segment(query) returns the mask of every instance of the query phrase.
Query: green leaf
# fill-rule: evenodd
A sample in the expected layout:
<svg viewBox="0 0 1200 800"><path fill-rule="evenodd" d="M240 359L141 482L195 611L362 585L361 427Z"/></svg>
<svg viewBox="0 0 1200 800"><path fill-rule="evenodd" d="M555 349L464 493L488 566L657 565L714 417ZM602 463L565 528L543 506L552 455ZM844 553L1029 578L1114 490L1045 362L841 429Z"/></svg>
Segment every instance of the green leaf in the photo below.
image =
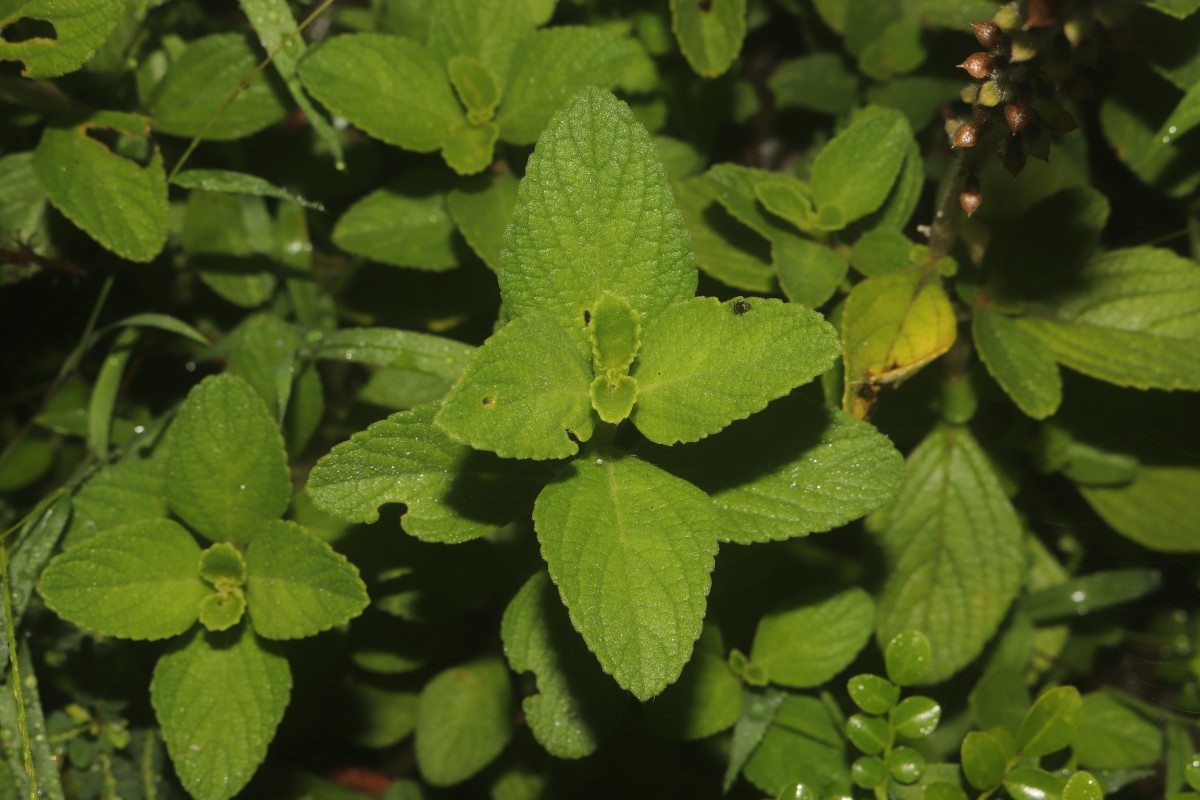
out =
<svg viewBox="0 0 1200 800"><path fill-rule="evenodd" d="M276 418L281 418L287 406L296 357L301 341L293 327L278 317L268 314L259 314L247 318L232 335L233 343L227 366L227 373L241 378L251 385Z"/></svg>
<svg viewBox="0 0 1200 800"><path fill-rule="evenodd" d="M976 657L999 625L1020 587L1025 567L1019 522L984 452L966 429L943 427L932 432L909 456L904 484L891 503L870 520L870 525L885 550L891 569L879 600L878 638L883 642L905 628L916 627L927 635L932 646L931 668L922 680L931 684L947 678Z"/></svg>
<svg viewBox="0 0 1200 800"><path fill-rule="evenodd" d="M961 762L964 775L971 786L983 792L999 785L1004 778L1010 754L999 740L989 733L980 731L969 731L963 741L961 747Z"/></svg>
<svg viewBox="0 0 1200 800"><path fill-rule="evenodd" d="M451 381L459 377L474 356L476 348L451 339L419 332L386 328L354 328L328 333L312 346L312 358L356 362L381 367L389 367L415 371Z"/></svg>
<svg viewBox="0 0 1200 800"><path fill-rule="evenodd" d="M533 27L532 15L527 3L504 0L442 0L434 4L430 21L428 41L430 50L446 62L456 56L470 56L485 65L496 77L502 89L506 86L515 54L520 51Z"/></svg>
<svg viewBox="0 0 1200 800"><path fill-rule="evenodd" d="M286 521L275 521L260 527L246 550L246 599L253 628L258 634L271 639L287 639L307 637L344 623L359 615L367 605L368 599L365 586L353 564L299 525Z"/></svg>
<svg viewBox="0 0 1200 800"><path fill-rule="evenodd" d="M378 688L368 683L360 683L351 687L339 700L348 703L344 735L352 745L374 749L385 749L401 742L415 731L418 695L412 692L398 691Z"/></svg>
<svg viewBox="0 0 1200 800"><path fill-rule="evenodd" d="M1092 692L1082 699L1081 711L1077 717L1078 731L1071 744L1081 766L1095 769L1123 769L1156 764L1161 757L1163 750L1163 736L1160 726L1123 704L1109 692Z"/></svg>
<svg viewBox="0 0 1200 800"><path fill-rule="evenodd" d="M835 250L807 239L784 232L778 232L771 237L773 265L778 274L780 287L789 300L813 308L823 305L832 297L845 277L849 267L846 258Z"/></svg>
<svg viewBox="0 0 1200 800"><path fill-rule="evenodd" d="M845 223L850 223L876 210L882 205L901 170L912 135L906 118L900 112L890 109L870 108L858 115L852 123L819 152L813 164L811 178L812 194L818 211L831 206L839 210Z"/></svg>
<svg viewBox="0 0 1200 800"><path fill-rule="evenodd" d="M780 706L789 697L788 693L778 688L770 687L759 689L744 685L742 693L743 700L741 716L736 723L731 736L728 759L722 783L722 791L727 792L755 752L759 744L766 734Z"/></svg>
<svg viewBox="0 0 1200 800"><path fill-rule="evenodd" d="M181 238L188 265L198 271L203 281L221 297L238 305L249 308L260 305L270 299L276 286L273 232L270 218L263 200L258 197L194 191L188 197Z"/></svg>
<svg viewBox="0 0 1200 800"><path fill-rule="evenodd" d="M89 132L100 130L115 131L121 135L142 139L147 136L146 119L134 115L115 112L99 112L81 123L65 127L47 127L34 154L34 169L52 204L77 226L107 249L126 259L142 262L151 261L165 246L168 230L166 181L161 152L152 145L148 163L143 166L114 152Z"/></svg>
<svg viewBox="0 0 1200 800"><path fill-rule="evenodd" d="M54 558L44 573L38 589L49 607L66 620L99 634L134 639L160 639L181 634L197 621L199 602L211 591L199 578L200 547L188 532L171 520L150 520L119 527L87 540Z"/></svg>
<svg viewBox="0 0 1200 800"><path fill-rule="evenodd" d="M47 195L34 170L33 151L6 154L0 158L0 231L4 231L8 236L31 242L37 237L44 238L46 200Z"/></svg>
<svg viewBox="0 0 1200 800"><path fill-rule="evenodd" d="M504 303L513 319L540 310L568 328L582 329L584 313L604 290L625 296L642 317L643 323L695 293L697 275L680 213L676 210L657 149L628 106L606 92L587 88L554 116L527 164L498 277Z"/></svg>
<svg viewBox="0 0 1200 800"><path fill-rule="evenodd" d="M865 277L876 277L893 272L898 272L910 266L910 253L914 245L905 235L897 231L886 229L875 229L866 233L856 241L850 255L850 264Z"/></svg>
<svg viewBox="0 0 1200 800"><path fill-rule="evenodd" d="M1030 592L1023 597L1020 604L1021 610L1033 623L1042 623L1059 619L1069 619L1139 599L1160 588L1163 576L1157 569L1143 568L1128 568L1093 572L1080 577Z"/></svg>
<svg viewBox="0 0 1200 800"><path fill-rule="evenodd" d="M446 197L446 207L458 229L473 251L494 271L499 270L505 232L512 218L517 196L518 181L508 173L481 176L465 187L452 189Z"/></svg>
<svg viewBox="0 0 1200 800"><path fill-rule="evenodd" d="M308 480L307 492L317 508L351 522L375 522L380 504L402 501L408 507L401 523L408 534L429 542L461 543L484 535L527 513L546 476L536 465L513 464L454 442L432 423L436 408L425 407L393 415L352 436L350 440L338 445L315 466Z"/></svg>
<svg viewBox="0 0 1200 800"><path fill-rule="evenodd" d="M778 540L833 529L880 507L900 486L904 461L888 439L868 424L853 419L849 415L794 396L771 403L765 410L733 425L722 434L685 447L645 448L639 452L669 471L697 485L711 496L718 510L721 539L745 544Z"/></svg>
<svg viewBox="0 0 1200 800"><path fill-rule="evenodd" d="M462 254L454 223L446 208L446 192L450 184L439 172L421 170L410 172L360 199L339 218L332 235L335 244L347 252L385 264L436 271L451 269L461 264Z"/></svg>
<svg viewBox="0 0 1200 800"><path fill-rule="evenodd" d="M203 131L205 140L218 141L238 139L255 133L281 120L286 114L286 105L270 81L259 78L238 94L227 107L223 107L245 78L255 71L260 57L248 39L239 33L210 35L190 43L155 87L148 104L155 131L177 136L192 137Z"/></svg>
<svg viewBox="0 0 1200 800"><path fill-rule="evenodd" d="M607 89L615 86L630 60L627 44L605 30L592 27L560 26L536 32L524 42L514 55L512 74L498 115L501 139L518 145L533 144L546 127L554 113L576 94L589 85Z"/></svg>
<svg viewBox="0 0 1200 800"><path fill-rule="evenodd" d="M842 337L846 377L842 409L861 419L869 412L879 387L906 377L948 350L956 339L956 324L954 311L937 278L928 278L917 270L907 270L861 281L851 292L843 312Z"/></svg>
<svg viewBox="0 0 1200 800"><path fill-rule="evenodd" d="M603 293L591 309L588 331L592 347L594 372L599 376L608 373L625 374L632 363L640 343L640 326L638 317L625 298L611 293Z"/></svg>
<svg viewBox="0 0 1200 800"><path fill-rule="evenodd" d="M109 37L124 11L124 6L111 0L14 0L0 7L0 30L23 19L36 19L53 25L53 37L37 36L19 41L9 41L0 37L0 61L21 61L24 65L21 75L29 79L52 78L72 72L80 68Z"/></svg>
<svg viewBox="0 0 1200 800"><path fill-rule="evenodd" d="M68 520L72 514L72 502L70 496L54 493L45 498L28 514L24 523L19 526L20 533L10 552L5 587L11 599L12 628L4 627L14 631L19 627L30 598L47 562L53 554ZM6 635L0 638L0 675L4 674L11 655L9 648L10 641Z"/></svg>
<svg viewBox="0 0 1200 800"><path fill-rule="evenodd" d="M490 658L442 671L424 686L418 702L416 736L416 760L422 775L430 784L440 787L450 786L468 779L498 756L512 736L514 728L514 698L507 669L499 659Z"/></svg>
<svg viewBox="0 0 1200 800"><path fill-rule="evenodd" d="M879 717L860 714L855 714L846 721L846 737L859 750L869 755L875 755L882 752L888 745L891 735L887 721Z"/></svg>
<svg viewBox="0 0 1200 800"><path fill-rule="evenodd" d="M145 312L131 315L108 325L97 331L97 336L111 329L119 329L133 327L141 327L157 329L178 335L206 347L210 343L208 338L195 328L179 319L165 314L150 312Z"/></svg>
<svg viewBox="0 0 1200 800"><path fill-rule="evenodd" d="M1078 486L1084 498L1105 521L1121 534L1152 549L1167 552L1200 552L1200 536L1195 527L1194 500L1200 490L1200 469L1188 466L1141 465L1132 483L1121 486ZM1150 508L1155 509L1153 514L1145 513Z"/></svg>
<svg viewBox="0 0 1200 800"><path fill-rule="evenodd" d="M888 768L882 759L872 756L865 756L857 759L852 763L850 773L851 779L859 788L872 789L882 786L888 779Z"/></svg>
<svg viewBox="0 0 1200 800"><path fill-rule="evenodd" d="M884 760L891 778L901 784L913 784L921 778L926 766L925 758L921 753L913 748L905 747L896 747Z"/></svg>
<svg viewBox="0 0 1200 800"><path fill-rule="evenodd" d="M571 333L548 314L532 313L513 320L485 342L459 382L445 398L434 422L453 438L478 449L491 450L503 457L545 459L568 457L578 451L578 442L590 439L595 423L588 386L592 383L591 348L581 329Z"/></svg>
<svg viewBox="0 0 1200 800"><path fill-rule="evenodd" d="M1009 795L1015 800L1058 800L1065 784L1063 780L1055 775L1038 768L1025 766L1012 769L1004 777L1003 784Z"/></svg>
<svg viewBox="0 0 1200 800"><path fill-rule="evenodd" d="M874 602L864 590L854 587L824 599L768 614L758 622L750 659L765 669L771 683L794 688L808 688L822 685L847 667L866 644L874 627Z"/></svg>
<svg viewBox="0 0 1200 800"><path fill-rule="evenodd" d="M173 184L184 188L273 198L297 204L305 208L323 211L323 206L319 203L310 201L299 195L277 186L256 175L228 170L214 169L192 169L178 173L172 180Z"/></svg>
<svg viewBox="0 0 1200 800"><path fill-rule="evenodd" d="M1193 754L1190 758L1185 768L1185 778L1189 787L1195 791L1200 792L1200 754Z"/></svg>
<svg viewBox="0 0 1200 800"><path fill-rule="evenodd" d="M767 83L774 96L776 103L780 108L797 107L828 114L840 114L854 109L858 104L858 81L855 75L844 66L841 56L830 52L817 52L800 58L783 61Z"/></svg>
<svg viewBox="0 0 1200 800"><path fill-rule="evenodd" d="M610 678L602 673L575 631L547 574L539 572L529 579L507 607L500 627L506 657L514 672L534 672L538 691L523 700L522 709L535 739L555 758L581 758L591 754L615 729L626 709L627 698Z"/></svg>
<svg viewBox="0 0 1200 800"><path fill-rule="evenodd" d="M927 676L932 662L933 651L929 638L919 629L905 629L894 635L884 648L886 671L890 680L900 686L914 685Z"/></svg>
<svg viewBox="0 0 1200 800"><path fill-rule="evenodd" d="M925 60L926 52L921 42L921 24L915 19L901 19L893 22L886 26L878 37L866 44L858 55L859 69L866 75L877 80L890 80L896 76L910 72L920 66Z"/></svg>
<svg viewBox="0 0 1200 800"><path fill-rule="evenodd" d="M1096 378L1120 385L1141 388L1200 390L1200 271L1195 262L1163 249L1145 247L1110 251L1092 260L1079 271L1064 278L1061 286L1051 287L1038 304L1031 304L1018 324L1033 336L1063 365Z"/></svg>
<svg viewBox="0 0 1200 800"><path fill-rule="evenodd" d="M468 121L472 124L481 124L491 120L499 103L499 88L495 77L484 64L469 56L457 55L450 58L447 64L447 73L459 99L468 111Z"/></svg>
<svg viewBox="0 0 1200 800"><path fill-rule="evenodd" d="M445 140L442 153L444 161L459 175L472 175L483 171L493 162L495 145L499 135L499 128L496 123L490 122L474 125L464 122L453 127Z"/></svg>
<svg viewBox="0 0 1200 800"><path fill-rule="evenodd" d="M710 182L700 175L673 183L674 194L690 236L697 263L702 270L726 284L746 291L768 293L774 290L776 282L775 272L766 243L731 216L716 200L716 191Z"/></svg>
<svg viewBox="0 0 1200 800"><path fill-rule="evenodd" d="M717 545L715 515L710 498L694 486L636 458L607 456L573 461L558 480L546 486L535 503L534 520L543 555L575 626L606 672L642 701L654 696L678 677L700 633Z"/></svg>
<svg viewBox="0 0 1200 800"><path fill-rule="evenodd" d="M679 678L651 703L642 707L642 718L648 729L657 736L672 740L689 741L708 737L734 726L742 715L743 705L743 685L732 672L724 657L724 647L718 628L706 627L697 643L692 659L684 668Z"/></svg>
<svg viewBox="0 0 1200 800"><path fill-rule="evenodd" d="M402 37L373 33L333 36L314 49L300 62L299 73L303 86L325 106L378 140L418 152L433 152L441 148L452 127L465 118L441 60L420 43Z"/></svg>
<svg viewBox="0 0 1200 800"><path fill-rule="evenodd" d="M1015 743L1018 753L1024 756L1036 758L1055 752L1072 744L1080 724L1082 703L1078 690L1070 686L1062 686L1049 690L1039 696L1022 721Z"/></svg>
<svg viewBox="0 0 1200 800"><path fill-rule="evenodd" d="M1038 339L1009 317L977 307L972 315L972 331L977 351L988 371L1001 387L1025 414L1036 419L1043 419L1055 413L1062 400L1062 384L1057 364Z"/></svg>
<svg viewBox="0 0 1200 800"><path fill-rule="evenodd" d="M912 740L923 738L930 735L936 728L941 718L941 706L930 698L922 696L911 696L902 701L891 711L890 722L899 736Z"/></svg>
<svg viewBox="0 0 1200 800"><path fill-rule="evenodd" d="M240 791L263 760L290 697L292 679L286 658L260 645L248 626L244 625L225 633L196 633L158 659L150 686L151 700L177 775L190 794L198 800L228 800Z"/></svg>
<svg viewBox="0 0 1200 800"><path fill-rule="evenodd" d="M205 379L189 392L170 431L168 453L165 467L167 500L172 511L204 537L216 541L248 542L264 522L277 519L286 509L292 492L284 447L274 419L252 387L240 378L219 374Z"/></svg>
<svg viewBox="0 0 1200 800"><path fill-rule="evenodd" d="M713 298L696 298L669 308L645 326L639 356L632 372L640 387L632 421L649 440L662 444L696 441L758 411L832 366L839 350L835 331L820 315L801 306L772 299L731 300L723 304Z"/></svg>
<svg viewBox="0 0 1200 800"><path fill-rule="evenodd" d="M837 724L824 704L817 698L791 694L783 701L766 735L745 767L744 776L761 790L775 795L786 787L794 790L799 783L807 786L820 797L849 793L844 740Z"/></svg>
<svg viewBox="0 0 1200 800"><path fill-rule="evenodd" d="M707 78L717 77L727 70L739 53L746 31L746 0L671 0L672 28L684 55L695 72Z"/></svg>
<svg viewBox="0 0 1200 800"><path fill-rule="evenodd" d="M850 678L847 684L847 690L850 697L857 707L869 714L880 715L887 713L897 702L899 698L899 687L882 677L871 674L861 674Z"/></svg>
<svg viewBox="0 0 1200 800"><path fill-rule="evenodd" d="M164 492L162 459L148 460L128 458L97 472L73 497L73 510L70 523L64 535L63 544L65 549L120 525L146 520L161 519L167 517L167 507Z"/></svg>
<svg viewBox="0 0 1200 800"><path fill-rule="evenodd" d="M815 228L818 222L814 211L810 189L806 183L785 173L774 173L770 178L758 181L754 186L754 194L760 204L771 213L787 221L796 228L810 234Z"/></svg>
<svg viewBox="0 0 1200 800"><path fill-rule="evenodd" d="M1062 800L1103 800L1105 792L1099 782L1090 774L1086 772L1077 772L1068 779L1062 791Z"/></svg>
<svg viewBox="0 0 1200 800"><path fill-rule="evenodd" d="M761 182L777 182L781 176L777 173L727 163L714 165L704 175L704 179L711 185L717 200L732 217L769 240L782 227L766 211L758 201L756 189Z"/></svg>

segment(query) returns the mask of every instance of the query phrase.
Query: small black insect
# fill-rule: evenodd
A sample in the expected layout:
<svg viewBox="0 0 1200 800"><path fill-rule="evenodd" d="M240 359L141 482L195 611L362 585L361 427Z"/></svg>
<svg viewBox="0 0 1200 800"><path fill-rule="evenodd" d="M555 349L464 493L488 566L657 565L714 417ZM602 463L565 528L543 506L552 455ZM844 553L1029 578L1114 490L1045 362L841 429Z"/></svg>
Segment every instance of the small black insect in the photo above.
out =
<svg viewBox="0 0 1200 800"><path fill-rule="evenodd" d="M591 317L590 310L584 308L582 315L585 326L590 325Z"/></svg>
<svg viewBox="0 0 1200 800"><path fill-rule="evenodd" d="M744 300L738 300L733 306L734 313L741 316L747 313L751 307L748 301Z"/></svg>

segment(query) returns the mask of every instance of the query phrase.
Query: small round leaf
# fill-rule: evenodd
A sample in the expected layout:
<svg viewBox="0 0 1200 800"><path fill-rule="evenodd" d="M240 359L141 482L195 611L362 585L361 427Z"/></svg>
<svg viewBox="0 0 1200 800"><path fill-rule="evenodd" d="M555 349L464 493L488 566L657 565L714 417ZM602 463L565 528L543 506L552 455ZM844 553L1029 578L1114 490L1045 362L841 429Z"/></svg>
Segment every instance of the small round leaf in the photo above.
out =
<svg viewBox="0 0 1200 800"><path fill-rule="evenodd" d="M1103 800L1104 790L1096 779L1090 773L1082 771L1076 773L1067 781L1062 793L1062 800Z"/></svg>
<svg viewBox="0 0 1200 800"><path fill-rule="evenodd" d="M1190 787L1195 791L1200 792L1200 753L1196 753L1191 758L1185 768L1185 779Z"/></svg>
<svg viewBox="0 0 1200 800"><path fill-rule="evenodd" d="M908 686L918 683L928 671L932 657L932 651L928 638L920 630L908 629L900 632L890 640L885 649L886 672L891 681L901 686Z"/></svg>
<svg viewBox="0 0 1200 800"><path fill-rule="evenodd" d="M859 750L869 755L874 755L880 753L888 743L890 738L890 730L886 721L881 718L857 713L848 719L846 725L846 735Z"/></svg>
<svg viewBox="0 0 1200 800"><path fill-rule="evenodd" d="M862 710L870 714L881 715L889 711L899 698L899 687L880 676L869 674L862 674L852 677L847 683L848 693L853 702Z"/></svg>
<svg viewBox="0 0 1200 800"><path fill-rule="evenodd" d="M912 696L899 703L892 711L890 719L893 728L902 736L909 739L916 739L926 737L935 730L940 720L941 709L939 704L931 698L920 696Z"/></svg>
<svg viewBox="0 0 1200 800"><path fill-rule="evenodd" d="M224 631L234 626L242 617L245 610L246 604L243 592L236 588L231 591L213 593L204 598L199 605L199 618L202 625L210 631Z"/></svg>
<svg viewBox="0 0 1200 800"><path fill-rule="evenodd" d="M213 545L201 553L200 572L200 577L209 583L220 588L221 583L234 586L240 586L245 583L246 575L246 569L245 562L241 553L236 547L228 543L223 542Z"/></svg>
<svg viewBox="0 0 1200 800"><path fill-rule="evenodd" d="M1036 758L1054 752L1070 745L1079 726L1082 714L1082 699L1077 689L1070 685L1052 689L1042 694L1026 714L1019 728L1016 744L1018 752L1024 756Z"/></svg>
<svg viewBox="0 0 1200 800"><path fill-rule="evenodd" d="M1056 776L1044 770L1033 767L1019 767L1008 772L1003 781L1004 786L1009 795L1015 800L1058 800L1061 796L1064 786L1064 781Z"/></svg>
<svg viewBox="0 0 1200 800"><path fill-rule="evenodd" d="M1004 778L1009 755L1000 741L989 733L973 731L966 735L961 748L961 760L963 772L968 781L974 788L985 791L997 786Z"/></svg>
<svg viewBox="0 0 1200 800"><path fill-rule="evenodd" d="M954 784L943 782L930 783L926 785L921 796L921 800L968 800L967 794L958 786Z"/></svg>
<svg viewBox="0 0 1200 800"><path fill-rule="evenodd" d="M857 759L851 766L851 779L858 786L865 789L872 789L883 784L888 779L888 771L886 766L880 758L873 756L867 756Z"/></svg>
<svg viewBox="0 0 1200 800"><path fill-rule="evenodd" d="M891 752L885 762L892 777L898 782L904 784L911 784L919 780L925 769L926 763L924 756L918 751L913 748L905 747L898 747Z"/></svg>

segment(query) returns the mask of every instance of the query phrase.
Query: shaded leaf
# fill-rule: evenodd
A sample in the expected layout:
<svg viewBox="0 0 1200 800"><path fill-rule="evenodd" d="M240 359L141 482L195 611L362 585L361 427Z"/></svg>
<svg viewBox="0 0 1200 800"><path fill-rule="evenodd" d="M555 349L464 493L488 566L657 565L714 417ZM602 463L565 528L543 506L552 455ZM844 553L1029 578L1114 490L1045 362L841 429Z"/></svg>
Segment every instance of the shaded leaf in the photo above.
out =
<svg viewBox="0 0 1200 800"><path fill-rule="evenodd" d="M501 752L513 733L514 699L508 672L501 660L489 658L443 671L426 684L418 701L415 751L418 766L423 777L433 786L450 786L468 779L492 761Z"/></svg>

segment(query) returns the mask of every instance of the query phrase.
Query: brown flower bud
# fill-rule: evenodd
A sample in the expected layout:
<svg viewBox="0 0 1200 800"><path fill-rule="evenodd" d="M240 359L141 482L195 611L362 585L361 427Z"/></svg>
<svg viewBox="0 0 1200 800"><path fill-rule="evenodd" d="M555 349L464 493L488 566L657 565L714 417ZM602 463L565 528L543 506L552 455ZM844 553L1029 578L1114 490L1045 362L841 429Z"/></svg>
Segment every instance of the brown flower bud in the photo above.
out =
<svg viewBox="0 0 1200 800"><path fill-rule="evenodd" d="M1022 149L1018 146L1014 146L1007 150L1002 158L1002 163L1005 169L1014 177L1020 174L1026 163L1027 159Z"/></svg>
<svg viewBox="0 0 1200 800"><path fill-rule="evenodd" d="M973 23L972 26L977 41L983 46L989 49L1001 46L1005 42L1005 37L1000 27L993 22L987 22Z"/></svg>
<svg viewBox="0 0 1200 800"><path fill-rule="evenodd" d="M1004 111L1004 115L1012 133L1017 135L1033 118L1033 111L1031 107L1026 104L1019 101L1011 101L1005 105Z"/></svg>
<svg viewBox="0 0 1200 800"><path fill-rule="evenodd" d="M957 66L964 69L974 78L981 79L986 77L994 70L994 60L987 54L980 51L969 56L961 63Z"/></svg>
<svg viewBox="0 0 1200 800"><path fill-rule="evenodd" d="M982 201L982 196L978 178L973 175L966 178L963 183L963 187L959 196L960 205L969 217L975 213L981 205Z"/></svg>
<svg viewBox="0 0 1200 800"><path fill-rule="evenodd" d="M957 148L967 148L972 147L977 144L982 133L979 126L974 123L964 123L958 127L953 138L953 146Z"/></svg>

